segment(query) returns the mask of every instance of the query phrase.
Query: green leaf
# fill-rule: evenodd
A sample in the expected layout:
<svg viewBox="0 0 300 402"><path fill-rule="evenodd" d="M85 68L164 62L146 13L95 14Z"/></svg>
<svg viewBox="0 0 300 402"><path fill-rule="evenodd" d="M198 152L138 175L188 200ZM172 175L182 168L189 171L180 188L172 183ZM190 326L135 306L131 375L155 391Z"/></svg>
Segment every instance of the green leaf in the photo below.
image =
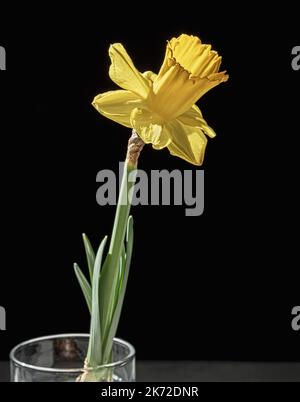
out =
<svg viewBox="0 0 300 402"><path fill-rule="evenodd" d="M119 275L118 281L118 285L116 289L115 296L114 311L117 303L120 291L120 290L122 286L125 270L126 260L126 250L124 245L123 243L122 253L120 258Z"/></svg>
<svg viewBox="0 0 300 402"><path fill-rule="evenodd" d="M109 329L108 334L103 345L103 361L106 362L110 355L113 343L113 340L116 334L117 329L119 322L125 295L128 278L132 254L134 236L133 227L133 220L132 216L129 216L127 224L127 228L126 241L127 241L126 248L126 260L123 278L122 279L122 283L120 287L119 292L118 298Z"/></svg>
<svg viewBox="0 0 300 402"><path fill-rule="evenodd" d="M93 276L93 272L95 261L95 254L90 242L86 234L82 234L85 250L88 266L90 278L90 283L92 283Z"/></svg>
<svg viewBox="0 0 300 402"><path fill-rule="evenodd" d="M107 240L107 236L105 236L100 245L96 255L93 274L92 289L92 308L91 319L90 336L88 352L87 357L88 364L93 367L97 366L102 364L102 349L101 326L100 316L99 299L99 283L102 260L105 245Z"/></svg>
<svg viewBox="0 0 300 402"><path fill-rule="evenodd" d="M91 287L86 278L79 267L78 264L74 263L74 268L75 274L78 280L80 286L83 293L88 307L91 314L92 306L92 291Z"/></svg>

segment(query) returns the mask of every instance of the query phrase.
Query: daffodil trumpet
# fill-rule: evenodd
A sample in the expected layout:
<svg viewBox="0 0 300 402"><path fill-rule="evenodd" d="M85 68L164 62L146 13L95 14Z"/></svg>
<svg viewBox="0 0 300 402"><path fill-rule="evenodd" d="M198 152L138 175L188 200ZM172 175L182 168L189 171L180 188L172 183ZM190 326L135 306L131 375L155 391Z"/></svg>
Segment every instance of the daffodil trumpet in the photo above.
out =
<svg viewBox="0 0 300 402"><path fill-rule="evenodd" d="M128 195L134 184L131 173L136 169L139 156L144 144L151 144L154 149L159 150L167 148L171 154L195 165L202 165L208 136L212 138L216 135L214 131L206 122L195 103L209 90L228 79L226 72L219 72L221 58L216 51L212 50L210 45L203 44L198 37L183 34L176 38L171 39L167 44L164 61L157 75L150 71L142 73L137 70L122 44L116 43L110 46L109 53L111 64L109 71L110 78L122 89L106 92L95 97L92 104L104 116L120 124L133 130L129 141L123 176L109 248L105 259L104 255L107 237L103 239L96 254L85 234L83 238L89 272L89 281L76 263L74 266L75 272L91 315L90 338L84 370L78 381L113 381L111 369L102 366L111 363L113 340L116 333L125 294L133 247L133 220L130 214L130 201Z"/></svg>

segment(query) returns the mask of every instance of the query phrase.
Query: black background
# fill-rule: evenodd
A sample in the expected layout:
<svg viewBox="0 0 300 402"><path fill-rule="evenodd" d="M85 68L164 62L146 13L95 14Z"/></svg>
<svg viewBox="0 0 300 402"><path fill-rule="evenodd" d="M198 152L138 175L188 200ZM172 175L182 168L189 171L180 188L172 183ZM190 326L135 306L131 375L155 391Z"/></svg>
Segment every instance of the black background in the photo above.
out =
<svg viewBox="0 0 300 402"><path fill-rule="evenodd" d="M9 349L18 342L33 337L55 333L88 331L89 319L72 267L74 260L84 266L84 258L81 232L87 233L95 245L112 229L114 207L96 205L96 173L102 169L117 169L119 161L124 159L129 130L102 117L91 107L90 102L96 94L117 87L108 77L109 60L107 50L110 43L122 42L140 70L158 71L163 58L166 40L183 32L196 35L219 51L223 57L223 67L228 70L231 80L208 93L198 103L207 121L217 131L217 137L209 141L205 161L205 213L198 217L185 217L184 207L134 207L132 211L135 221L135 248L129 284L118 334L135 345L139 359L300 360L299 333L291 330L291 308L299 303L298 222L299 199L297 194L298 186L299 85L300 73L291 69L291 49L300 43L296 9L289 5L264 11L252 2L232 6L206 2L171 4L163 10L162 4L146 3L110 4L73 2L66 7L41 4L31 8L27 5L8 11L1 6L0 44L7 50L7 71L0 71L1 187L1 255L0 304L7 309L7 332L0 332L0 359L7 359ZM146 146L141 157L139 166L149 172L153 169L195 169L184 161L170 156L167 150L157 152Z"/></svg>

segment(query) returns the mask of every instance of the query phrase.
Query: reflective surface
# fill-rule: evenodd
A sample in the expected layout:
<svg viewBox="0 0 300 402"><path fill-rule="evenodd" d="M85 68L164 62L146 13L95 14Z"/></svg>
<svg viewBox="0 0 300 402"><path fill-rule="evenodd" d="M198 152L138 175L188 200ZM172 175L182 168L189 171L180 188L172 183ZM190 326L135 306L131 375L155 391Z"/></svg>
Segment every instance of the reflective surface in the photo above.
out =
<svg viewBox="0 0 300 402"><path fill-rule="evenodd" d="M38 338L22 343L14 348L11 352L10 357L11 381L16 382L75 382L83 373L83 368L88 346L88 335L84 334L63 334ZM99 381L128 382L135 381L135 350L130 344L120 339L115 338L113 348L113 363L89 371L89 378L93 381Z"/></svg>

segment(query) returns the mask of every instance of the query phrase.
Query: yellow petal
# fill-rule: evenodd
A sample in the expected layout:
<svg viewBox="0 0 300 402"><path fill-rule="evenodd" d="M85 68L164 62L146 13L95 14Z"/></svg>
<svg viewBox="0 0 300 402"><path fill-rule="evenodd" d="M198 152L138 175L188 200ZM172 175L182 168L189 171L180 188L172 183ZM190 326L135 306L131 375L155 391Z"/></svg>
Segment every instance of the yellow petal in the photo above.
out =
<svg viewBox="0 0 300 402"><path fill-rule="evenodd" d="M169 145L171 141L169 134L166 130L163 130L163 123L159 117L155 114L145 109L135 108L131 115L131 124L138 134L143 140L146 143L151 143L154 149L161 149Z"/></svg>
<svg viewBox="0 0 300 402"><path fill-rule="evenodd" d="M188 162L198 166L203 163L205 151L207 140L201 129L184 124L177 119L165 124L164 131L167 131L172 138L172 140L168 147L169 150L172 155L182 158Z"/></svg>
<svg viewBox="0 0 300 402"><path fill-rule="evenodd" d="M127 127L131 127L130 118L131 113L134 108L143 106L143 100L132 92L121 90L114 91L110 91L96 96L91 104L96 108L96 110L100 113L106 117L123 125Z"/></svg>
<svg viewBox="0 0 300 402"><path fill-rule="evenodd" d="M200 128L205 134L212 138L216 136L216 134L213 129L209 126L203 117L203 116L199 108L195 105L193 105L189 110L177 118L180 122L189 126L196 127Z"/></svg>
<svg viewBox="0 0 300 402"><path fill-rule="evenodd" d="M118 85L122 88L133 92L144 99L146 99L148 95L151 88L148 81L135 67L130 57L127 53L123 45L119 43L115 43L109 47L109 55L111 59L111 65L109 71L110 78Z"/></svg>

